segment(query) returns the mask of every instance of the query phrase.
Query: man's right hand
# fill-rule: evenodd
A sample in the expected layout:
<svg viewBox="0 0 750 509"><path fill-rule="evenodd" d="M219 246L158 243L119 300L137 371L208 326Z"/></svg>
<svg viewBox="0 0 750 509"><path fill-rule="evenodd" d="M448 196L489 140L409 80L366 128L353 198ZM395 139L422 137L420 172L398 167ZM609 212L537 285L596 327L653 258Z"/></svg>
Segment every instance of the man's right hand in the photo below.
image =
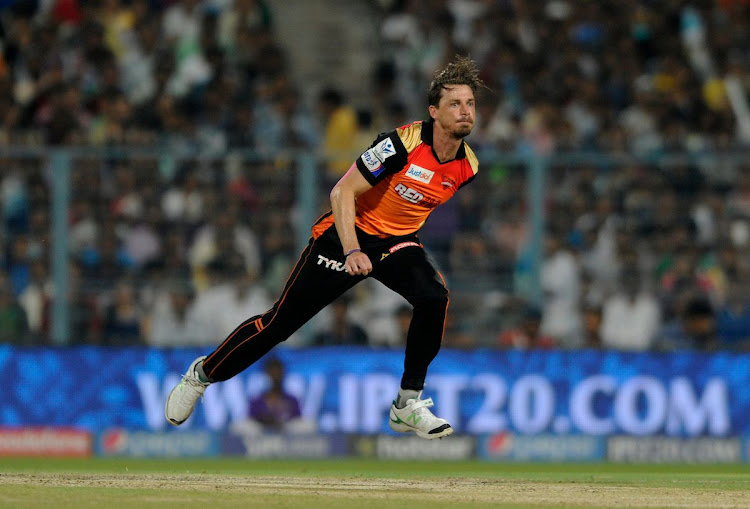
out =
<svg viewBox="0 0 750 509"><path fill-rule="evenodd" d="M368 275L372 270L372 264L370 259L364 252L358 251L347 256L345 263L346 272L350 275Z"/></svg>

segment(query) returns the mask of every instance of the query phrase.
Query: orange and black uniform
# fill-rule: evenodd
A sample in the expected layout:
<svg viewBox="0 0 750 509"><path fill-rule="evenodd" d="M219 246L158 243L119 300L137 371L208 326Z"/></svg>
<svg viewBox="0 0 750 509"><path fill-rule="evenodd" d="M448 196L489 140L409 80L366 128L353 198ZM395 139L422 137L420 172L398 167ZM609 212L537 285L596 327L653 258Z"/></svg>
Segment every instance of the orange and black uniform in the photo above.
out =
<svg viewBox="0 0 750 509"><path fill-rule="evenodd" d="M408 332L402 388L422 390L429 365L439 350L443 335L448 302L448 291L442 278L428 258L416 234L434 208L450 199L458 189L473 179L477 172L477 159L466 143L462 143L454 159L440 163L432 146L433 124L431 120L415 122L383 134L355 161L359 171L373 187L356 198L355 226L361 249L372 260L373 270L368 276L349 276L345 270L345 256L335 228L332 212L325 214L312 226L312 237L288 279L281 297L268 312L245 320L204 362L203 370L214 381L224 381L247 368L280 342L285 340L324 307L366 277L373 277L406 298L414 307L412 321Z"/></svg>

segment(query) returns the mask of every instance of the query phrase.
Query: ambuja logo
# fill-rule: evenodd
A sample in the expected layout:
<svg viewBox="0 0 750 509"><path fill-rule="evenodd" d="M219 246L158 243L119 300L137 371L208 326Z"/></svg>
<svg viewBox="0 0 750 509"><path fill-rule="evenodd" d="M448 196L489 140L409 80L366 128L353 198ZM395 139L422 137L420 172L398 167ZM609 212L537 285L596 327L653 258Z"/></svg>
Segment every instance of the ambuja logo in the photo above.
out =
<svg viewBox="0 0 750 509"><path fill-rule="evenodd" d="M434 175L434 172L420 167L416 165L412 164L406 172L406 176L418 181L429 184Z"/></svg>
<svg viewBox="0 0 750 509"><path fill-rule="evenodd" d="M361 158L363 162L370 172L374 172L382 167L381 162L374 153L373 149L369 149L362 154Z"/></svg>

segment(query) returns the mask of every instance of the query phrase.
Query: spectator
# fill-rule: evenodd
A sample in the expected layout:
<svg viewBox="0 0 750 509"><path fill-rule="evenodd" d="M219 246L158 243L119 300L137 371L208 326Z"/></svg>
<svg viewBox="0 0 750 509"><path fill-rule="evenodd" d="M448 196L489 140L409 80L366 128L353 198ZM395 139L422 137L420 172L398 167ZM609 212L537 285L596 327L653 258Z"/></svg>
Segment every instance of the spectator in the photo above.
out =
<svg viewBox="0 0 750 509"><path fill-rule="evenodd" d="M263 285L270 294L281 294L287 278L296 260L293 255L294 245L294 239L287 233L292 230L287 216L280 210L273 210L267 221L267 227L263 237Z"/></svg>
<svg viewBox="0 0 750 509"><path fill-rule="evenodd" d="M25 233L28 227L28 221L30 209L28 185L20 168L7 172L0 181L0 197L2 201L0 204L0 210L2 214L3 227L9 234L14 235Z"/></svg>
<svg viewBox="0 0 750 509"><path fill-rule="evenodd" d="M249 436L256 435L264 432L301 434L312 433L317 429L315 423L302 417L299 401L295 397L284 390L285 366L279 358L269 358L264 365L264 369L269 381L269 388L264 392L250 401L248 419L232 425L232 431L238 434Z"/></svg>
<svg viewBox="0 0 750 509"><path fill-rule="evenodd" d="M162 29L167 42L173 44L177 52L185 54L184 58L193 55L189 48L195 50L201 34L202 23L205 12L201 0L182 0L174 3L165 10L163 18L163 25Z"/></svg>
<svg viewBox="0 0 750 509"><path fill-rule="evenodd" d="M226 337L241 323L249 317L259 315L272 307L273 303L264 287L260 285L256 274L247 271L241 258L235 256L234 260L230 260L228 270L230 276L226 284L228 288L219 295L225 297L218 302L219 312L217 319L219 323L219 337Z"/></svg>
<svg viewBox="0 0 750 509"><path fill-rule="evenodd" d="M510 348L523 350L534 349L552 349L555 345L554 341L551 337L540 334L540 329L542 317L541 311L535 307L528 306L523 311L520 323L518 327L505 330L499 336L497 340L497 346L504 348Z"/></svg>
<svg viewBox="0 0 750 509"><path fill-rule="evenodd" d="M49 211L45 206L40 204L34 207L30 214L29 233L27 237L29 242L28 251L32 260L48 259L50 246L51 228L49 217Z"/></svg>
<svg viewBox="0 0 750 509"><path fill-rule="evenodd" d="M604 301L601 328L602 346L609 349L643 351L648 350L652 347L655 337L661 326L661 315L657 298L643 288L640 275L637 271L624 271L620 279L620 290Z"/></svg>
<svg viewBox="0 0 750 509"><path fill-rule="evenodd" d="M86 199L77 199L72 202L71 209L71 223L69 233L69 243L71 252L77 256L88 257L95 248L99 239L100 229L99 218L92 203Z"/></svg>
<svg viewBox="0 0 750 509"><path fill-rule="evenodd" d="M750 346L750 294L746 283L733 283L730 287L726 301L716 312L716 322L718 341L722 347L734 350L747 350Z"/></svg>
<svg viewBox="0 0 750 509"><path fill-rule="evenodd" d="M121 246L115 232L111 229L107 229L99 240L95 250L80 259L84 270L85 284L89 288L103 292L111 291L114 287L117 280L129 272L133 266L133 262Z"/></svg>
<svg viewBox="0 0 750 509"><path fill-rule="evenodd" d="M114 170L114 189L116 194L111 201L109 207L109 211L115 218L122 219L134 219L140 217L143 213L144 209L143 196L140 191L138 178L143 175L134 172L124 164L120 163Z"/></svg>
<svg viewBox="0 0 750 509"><path fill-rule="evenodd" d="M581 325L580 324L580 268L574 253L565 245L560 233L550 232L545 239L545 256L541 271L541 281L545 296L541 329L542 334L551 336L562 347L567 348L579 346Z"/></svg>
<svg viewBox="0 0 750 509"><path fill-rule="evenodd" d="M138 112L139 107L152 100L159 91L160 85L157 79L156 70L159 63L159 23L152 18L145 20L141 23L135 24L125 44L123 52L118 60L121 78L122 89L130 102L136 110L136 123L139 119ZM138 4L145 4L146 0L141 0Z"/></svg>
<svg viewBox="0 0 750 509"><path fill-rule="evenodd" d="M0 281L0 343L8 343L20 345L29 344L30 339L28 327L28 320L23 307L19 304L7 279Z"/></svg>
<svg viewBox="0 0 750 509"><path fill-rule="evenodd" d="M98 289L84 281L84 274L82 265L76 261L71 261L68 270L70 276L69 281L67 302L70 319L70 334L69 343L74 345L85 344L101 344L102 324L103 320L97 304ZM47 319L44 325L44 330L49 334L51 330L50 310L46 313Z"/></svg>
<svg viewBox="0 0 750 509"><path fill-rule="evenodd" d="M205 322L199 319L195 306L195 294L191 287L183 282L176 282L170 286L161 298L157 298L148 315L146 322L146 343L151 346L160 347L181 347L205 344L206 338L209 334L205 327Z"/></svg>
<svg viewBox="0 0 750 509"><path fill-rule="evenodd" d="M189 225L197 224L203 218L204 210L204 200L200 182L198 178L197 173L193 168L183 167L175 176L171 186L163 193L161 205L166 219L172 222L177 222Z"/></svg>
<svg viewBox="0 0 750 509"><path fill-rule="evenodd" d="M362 322L372 346L381 346L399 348L405 345L406 332L404 325L407 315L410 319L412 307L405 299L378 282L367 280L365 284L367 298L353 305L357 309L358 315L362 317Z"/></svg>
<svg viewBox="0 0 750 509"><path fill-rule="evenodd" d="M259 273L261 266L261 258L259 241L254 231L240 220L238 203L234 202L222 209L213 211L213 216L208 223L198 230L189 249L189 258L191 266L195 268L204 266L217 255L234 251L241 254L247 271L255 274Z"/></svg>
<svg viewBox="0 0 750 509"><path fill-rule="evenodd" d="M165 276L173 279L178 278L185 280L190 280L191 270L188 262L187 236L187 228L173 226L168 228L164 240L164 247L161 252L161 258L153 263L155 265L162 266L165 272Z"/></svg>
<svg viewBox="0 0 750 509"><path fill-rule="evenodd" d="M31 267L33 260L29 251L29 242L26 235L18 235L11 242L11 249L8 261L7 272L13 292L17 296L23 292L31 281Z"/></svg>
<svg viewBox="0 0 750 509"><path fill-rule="evenodd" d="M156 205L149 205L146 209L142 217L131 221L129 223L123 234L123 249L128 259L132 261L135 266L141 267L159 258L162 250L161 240L163 229L163 217L160 208Z"/></svg>
<svg viewBox="0 0 750 509"><path fill-rule="evenodd" d="M238 32L244 29L252 31L262 28L267 29L272 26L272 17L271 12L267 4L262 0L234 0L233 5L223 10L219 16L218 25L218 41L224 49L230 52L234 51L237 43L236 41Z"/></svg>
<svg viewBox="0 0 750 509"><path fill-rule="evenodd" d="M313 345L320 346L349 345L366 345L368 342L367 334L360 325L352 321L348 313L349 309L350 299L346 294L332 303L330 308L331 312L331 318L330 322L323 330L318 332L313 341Z"/></svg>
<svg viewBox="0 0 750 509"><path fill-rule="evenodd" d="M36 260L32 262L30 270L30 279L29 283L19 296L18 301L25 313L28 324L28 330L35 342L41 342L43 335L43 328L45 320L45 313L49 305L52 294L52 286L49 280L46 266L43 260Z"/></svg>
<svg viewBox="0 0 750 509"><path fill-rule="evenodd" d="M681 306L677 317L665 325L661 332L658 347L666 351L683 350L714 351L719 347L716 328L716 318L710 303L704 296L693 296L686 299Z"/></svg>
<svg viewBox="0 0 750 509"><path fill-rule="evenodd" d="M228 148L235 149L241 149L255 146L254 127L254 119L250 105L240 103L229 113L228 126L228 139L227 137Z"/></svg>
<svg viewBox="0 0 750 509"><path fill-rule="evenodd" d="M116 284L113 302L107 306L104 312L104 344L111 346L127 346L142 343L141 327L143 318L142 311L137 303L135 289L132 282L127 280L121 280Z"/></svg>
<svg viewBox="0 0 750 509"><path fill-rule="evenodd" d="M214 343L224 333L220 319L223 307L231 298L231 290L225 259L214 259L205 266L202 274L198 274L196 278L200 283L196 285L197 293L194 304L197 318L207 330L205 344Z"/></svg>
<svg viewBox="0 0 750 509"><path fill-rule="evenodd" d="M357 127L357 116L355 110L347 104L341 92L332 88L326 88L319 94L318 105L324 124L324 138L323 143L327 160L327 176L333 180L338 178L346 172L355 156L354 151L359 148L355 145L358 130Z"/></svg>
<svg viewBox="0 0 750 509"><path fill-rule="evenodd" d="M490 254L491 249L486 240L480 233L476 232L463 233L463 232L453 231L450 246L451 251L449 255L449 260L451 271L456 277L464 277L470 279L474 279L478 276L487 277L492 277L495 266L494 267L496 253ZM454 230L456 230L456 225L452 225Z"/></svg>
<svg viewBox="0 0 750 509"><path fill-rule="evenodd" d="M591 304L584 307L583 312L583 336L584 338L583 347L591 349L600 349L603 345L603 341L601 336L602 322L603 317L601 306Z"/></svg>

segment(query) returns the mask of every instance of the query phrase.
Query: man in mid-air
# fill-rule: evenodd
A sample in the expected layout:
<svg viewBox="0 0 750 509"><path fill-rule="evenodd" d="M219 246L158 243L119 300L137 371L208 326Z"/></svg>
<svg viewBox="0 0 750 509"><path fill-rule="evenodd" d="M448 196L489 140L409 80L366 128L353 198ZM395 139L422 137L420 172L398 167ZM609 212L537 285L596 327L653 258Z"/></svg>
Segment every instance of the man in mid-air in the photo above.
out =
<svg viewBox="0 0 750 509"><path fill-rule="evenodd" d="M421 399L428 367L439 351L443 336L449 299L444 280L428 258L417 234L432 211L475 177L478 167L477 159L463 139L472 132L475 120L475 94L482 85L475 63L466 57L458 57L435 75L427 94L429 119L412 123L379 135L370 148L364 151L330 192L331 210L316 221L312 228L312 237L288 279L282 294L270 310L243 322L211 354L194 359L180 382L169 394L165 407L166 418L172 425L179 425L188 418L208 385L229 379L252 365L279 343L285 340L323 308L365 278L373 277L404 297L413 307L413 314L407 337L403 374L399 392L390 410L390 428L399 432L413 432L425 439L441 438L454 432L451 424L431 413L432 399Z"/></svg>

